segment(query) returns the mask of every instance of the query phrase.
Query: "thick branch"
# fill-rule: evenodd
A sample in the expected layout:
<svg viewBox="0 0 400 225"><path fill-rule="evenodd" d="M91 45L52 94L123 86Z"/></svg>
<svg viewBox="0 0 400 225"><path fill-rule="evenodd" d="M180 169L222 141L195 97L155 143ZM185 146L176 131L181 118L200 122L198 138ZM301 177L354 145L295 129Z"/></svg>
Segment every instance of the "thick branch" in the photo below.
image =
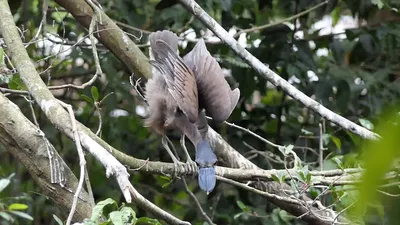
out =
<svg viewBox="0 0 400 225"><path fill-rule="evenodd" d="M10 52L10 57L18 70L22 80L33 97L47 117L55 126L58 129L71 139L73 139L73 132L68 114L54 97L41 79L26 51L18 32L8 5L7 0L0 0L0 33L2 34ZM94 134L82 125L78 125L77 129L79 133L80 140L85 149L95 156L99 162L101 162L106 169L107 176L112 175L118 183L127 202L131 202L132 199L138 205L151 212L156 216L171 224L189 224L181 220L166 212L150 202L138 193L129 181L129 175L125 167L112 156L107 150L102 147L87 134Z"/></svg>
<svg viewBox="0 0 400 225"><path fill-rule="evenodd" d="M194 15L209 29L224 42L239 56L252 67L263 77L276 86L281 88L285 92L293 98L328 120L351 132L356 134L364 138L375 140L379 139L379 135L372 132L331 111L316 101L309 97L282 78L244 48L238 44L236 40L198 5L194 0L179 0L180 3L189 11Z"/></svg>
<svg viewBox="0 0 400 225"><path fill-rule="evenodd" d="M126 65L130 71L138 76L146 77L149 78L151 73L150 66L146 57L137 45L133 44L130 38L101 10L101 24L97 24L97 29L100 31L95 33L96 38ZM88 28L94 13L91 7L83 0L54 0L60 5L73 15L77 21L81 23L84 27Z"/></svg>
<svg viewBox="0 0 400 225"><path fill-rule="evenodd" d="M40 135L40 130L25 117L17 106L0 93L0 141L4 146L27 170L31 175L34 180L40 187L45 195L51 198L55 203L60 208L62 212L68 212L71 207L74 193L70 190L75 190L78 185L78 180L55 150L53 157L58 159L58 161L63 167L67 182L65 188L58 184L51 183L50 161L47 154L49 141L46 141L46 137ZM92 209L88 199L88 193L83 190L80 195L76 209L77 210L73 220L81 221L86 218L90 218Z"/></svg>

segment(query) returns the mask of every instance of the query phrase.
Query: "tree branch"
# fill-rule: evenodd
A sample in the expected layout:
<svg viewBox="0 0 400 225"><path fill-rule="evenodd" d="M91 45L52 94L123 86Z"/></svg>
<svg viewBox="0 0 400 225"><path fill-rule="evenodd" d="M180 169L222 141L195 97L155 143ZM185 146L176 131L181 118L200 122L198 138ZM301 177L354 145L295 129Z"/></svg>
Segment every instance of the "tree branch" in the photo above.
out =
<svg viewBox="0 0 400 225"><path fill-rule="evenodd" d="M47 138L41 136L41 131L31 122L25 117L17 106L0 93L0 142L4 145L5 149L11 153L27 170L46 196L52 199L55 203L63 212L68 212L72 204L74 194L72 190L76 189L78 185L78 180L55 150L53 157L57 160L59 165L64 168L63 172L67 181L65 186L51 182L50 160L47 153L48 144L50 143ZM86 218L90 218L92 209L89 200L88 192L84 190L80 193L76 209L74 216L74 220L81 221Z"/></svg>
<svg viewBox="0 0 400 225"><path fill-rule="evenodd" d="M375 140L380 139L379 135L372 132L365 128L360 126L341 116L333 112L300 91L273 71L271 70L263 63L244 48L238 44L236 40L210 16L193 0L179 0L180 3L190 12L194 15L209 29L224 42L240 57L258 72L263 77L276 86L280 88L293 98L320 115L321 116L343 128L364 138Z"/></svg>
<svg viewBox="0 0 400 225"><path fill-rule="evenodd" d="M15 65L20 74L22 80L33 97L47 117L55 126L58 129L71 139L73 139L74 135L68 114L54 97L41 79L25 49L13 19L7 0L0 0L0 33L2 34L10 52L10 57ZM82 145L87 150L105 167L107 176L114 176L127 202L134 201L138 206L147 210L168 223L175 224L190 224L181 220L166 212L146 199L135 190L129 180L129 175L125 167L112 156L107 150L102 147L87 134L94 134L84 126L78 124L77 128Z"/></svg>

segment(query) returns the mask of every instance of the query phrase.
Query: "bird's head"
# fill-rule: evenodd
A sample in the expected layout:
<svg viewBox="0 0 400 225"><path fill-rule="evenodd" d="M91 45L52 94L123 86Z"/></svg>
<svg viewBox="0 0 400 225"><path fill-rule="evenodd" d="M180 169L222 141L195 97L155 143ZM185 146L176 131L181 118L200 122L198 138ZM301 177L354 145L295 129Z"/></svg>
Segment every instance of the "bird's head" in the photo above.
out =
<svg viewBox="0 0 400 225"><path fill-rule="evenodd" d="M202 140L197 144L196 149L196 156L195 160L199 167L198 181L199 183L200 188L209 194L214 188L216 184L216 179L215 170L214 166L217 161L217 158L210 144L207 140Z"/></svg>

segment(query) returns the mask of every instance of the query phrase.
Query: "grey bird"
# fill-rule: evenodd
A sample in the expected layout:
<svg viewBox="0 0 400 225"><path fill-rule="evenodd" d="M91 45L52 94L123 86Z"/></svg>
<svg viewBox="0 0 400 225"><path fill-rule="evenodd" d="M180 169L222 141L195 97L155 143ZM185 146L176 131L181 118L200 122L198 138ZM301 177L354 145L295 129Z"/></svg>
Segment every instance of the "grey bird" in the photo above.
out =
<svg viewBox="0 0 400 225"><path fill-rule="evenodd" d="M165 30L150 34L150 62L152 66L153 77L147 81L145 96L149 106L150 114L145 120L145 126L150 127L162 136L162 144L172 159L175 167L175 171L179 170L180 163L174 155L168 145L168 139L165 132L170 129L178 129L181 133L181 144L186 156L186 169L197 170L196 162L199 168L198 180L200 188L208 193L214 189L216 182L214 166L217 159L207 137L208 126L204 110L210 115L217 124L226 120L236 106L240 96L239 88L232 90L223 76L222 70L218 63L208 51L203 40L199 40L193 49L183 59L179 56L177 35L169 31ZM196 148L195 162L191 159L184 142L186 135Z"/></svg>

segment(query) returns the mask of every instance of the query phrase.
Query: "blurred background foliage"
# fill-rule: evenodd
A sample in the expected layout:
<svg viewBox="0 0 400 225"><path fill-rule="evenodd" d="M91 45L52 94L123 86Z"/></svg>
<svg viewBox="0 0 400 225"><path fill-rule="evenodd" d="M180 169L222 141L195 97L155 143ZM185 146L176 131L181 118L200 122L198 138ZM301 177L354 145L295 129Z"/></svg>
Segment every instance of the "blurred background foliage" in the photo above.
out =
<svg viewBox="0 0 400 225"><path fill-rule="evenodd" d="M312 0L205 0L198 2L212 17L233 34L239 30L274 23L297 14L319 4L317 8L299 17L270 27L239 35L239 42L264 63L299 89L333 111L371 130L385 108L398 100L400 93L399 77L400 73L400 16L397 12L400 2L392 0L334 0L328 1ZM120 25L147 55L148 31L167 29L177 32L182 39L180 50L183 55L194 47L193 38L204 36L208 42L207 47L221 64L231 85L240 87L241 98L229 121L246 128L277 144L301 146L294 150L309 170L320 169L318 158L320 122L323 128L324 169L358 167L360 163L360 147L363 143L362 139L325 120L261 78L225 45L215 40L199 21L173 0L98 0L105 12ZM147 112L146 105L129 83L129 72L113 54L99 44L100 62L105 75L96 81L94 89L77 90L71 89L52 91L56 97L75 106L76 118L95 132L100 121L93 102L100 102L102 125L101 137L112 146L134 157L156 161L171 161L161 146L159 137L143 126L143 119ZM29 42L36 34L42 19L44 2L48 3L46 22L38 40L32 43L27 49L43 79L50 85L69 83L79 84L89 80L95 72L95 66L86 30L67 12L53 1L31 0L10 0L10 5L25 42ZM219 182L216 189L208 196L201 192L195 178L190 178L189 186L216 224L305 224L256 195ZM29 206L27 213L33 217L33 221L16 218L15 224L56 224L53 214L66 219L51 200L42 195L23 167L0 146L0 177L5 178L14 173L11 184L0 193L0 197L28 195L19 201ZM196 224L204 224L201 218L180 180L166 186L167 181L161 176L132 172L132 183L146 198L175 215ZM284 169L283 159L279 151L247 133L224 125L213 127L236 149L263 169ZM41 128L70 167L78 174L78 158L73 142L58 132L46 118L38 106L33 106ZM105 178L105 172L102 166L91 157L87 156L88 168L96 201L112 198L120 204L124 200L114 180ZM322 199L325 205L335 204L334 210L339 211L355 201L354 191L347 187L336 187L334 191ZM367 224L390 224L390 212L394 210L392 198L385 202L373 204L372 210L366 219ZM1 76L1 86L16 89L24 89L18 74L14 74L10 81ZM18 104L25 115L32 120L29 102L17 95L10 95L10 99ZM309 193L313 198L322 192L319 188L310 188ZM145 212L133 206L137 215L152 217ZM170 137L178 144L180 135L171 132ZM335 197L345 195L344 201L337 202ZM291 168L293 159L286 159L287 166ZM0 220L0 224L10 224L4 220ZM144 86L145 81L141 79L140 84Z"/></svg>

